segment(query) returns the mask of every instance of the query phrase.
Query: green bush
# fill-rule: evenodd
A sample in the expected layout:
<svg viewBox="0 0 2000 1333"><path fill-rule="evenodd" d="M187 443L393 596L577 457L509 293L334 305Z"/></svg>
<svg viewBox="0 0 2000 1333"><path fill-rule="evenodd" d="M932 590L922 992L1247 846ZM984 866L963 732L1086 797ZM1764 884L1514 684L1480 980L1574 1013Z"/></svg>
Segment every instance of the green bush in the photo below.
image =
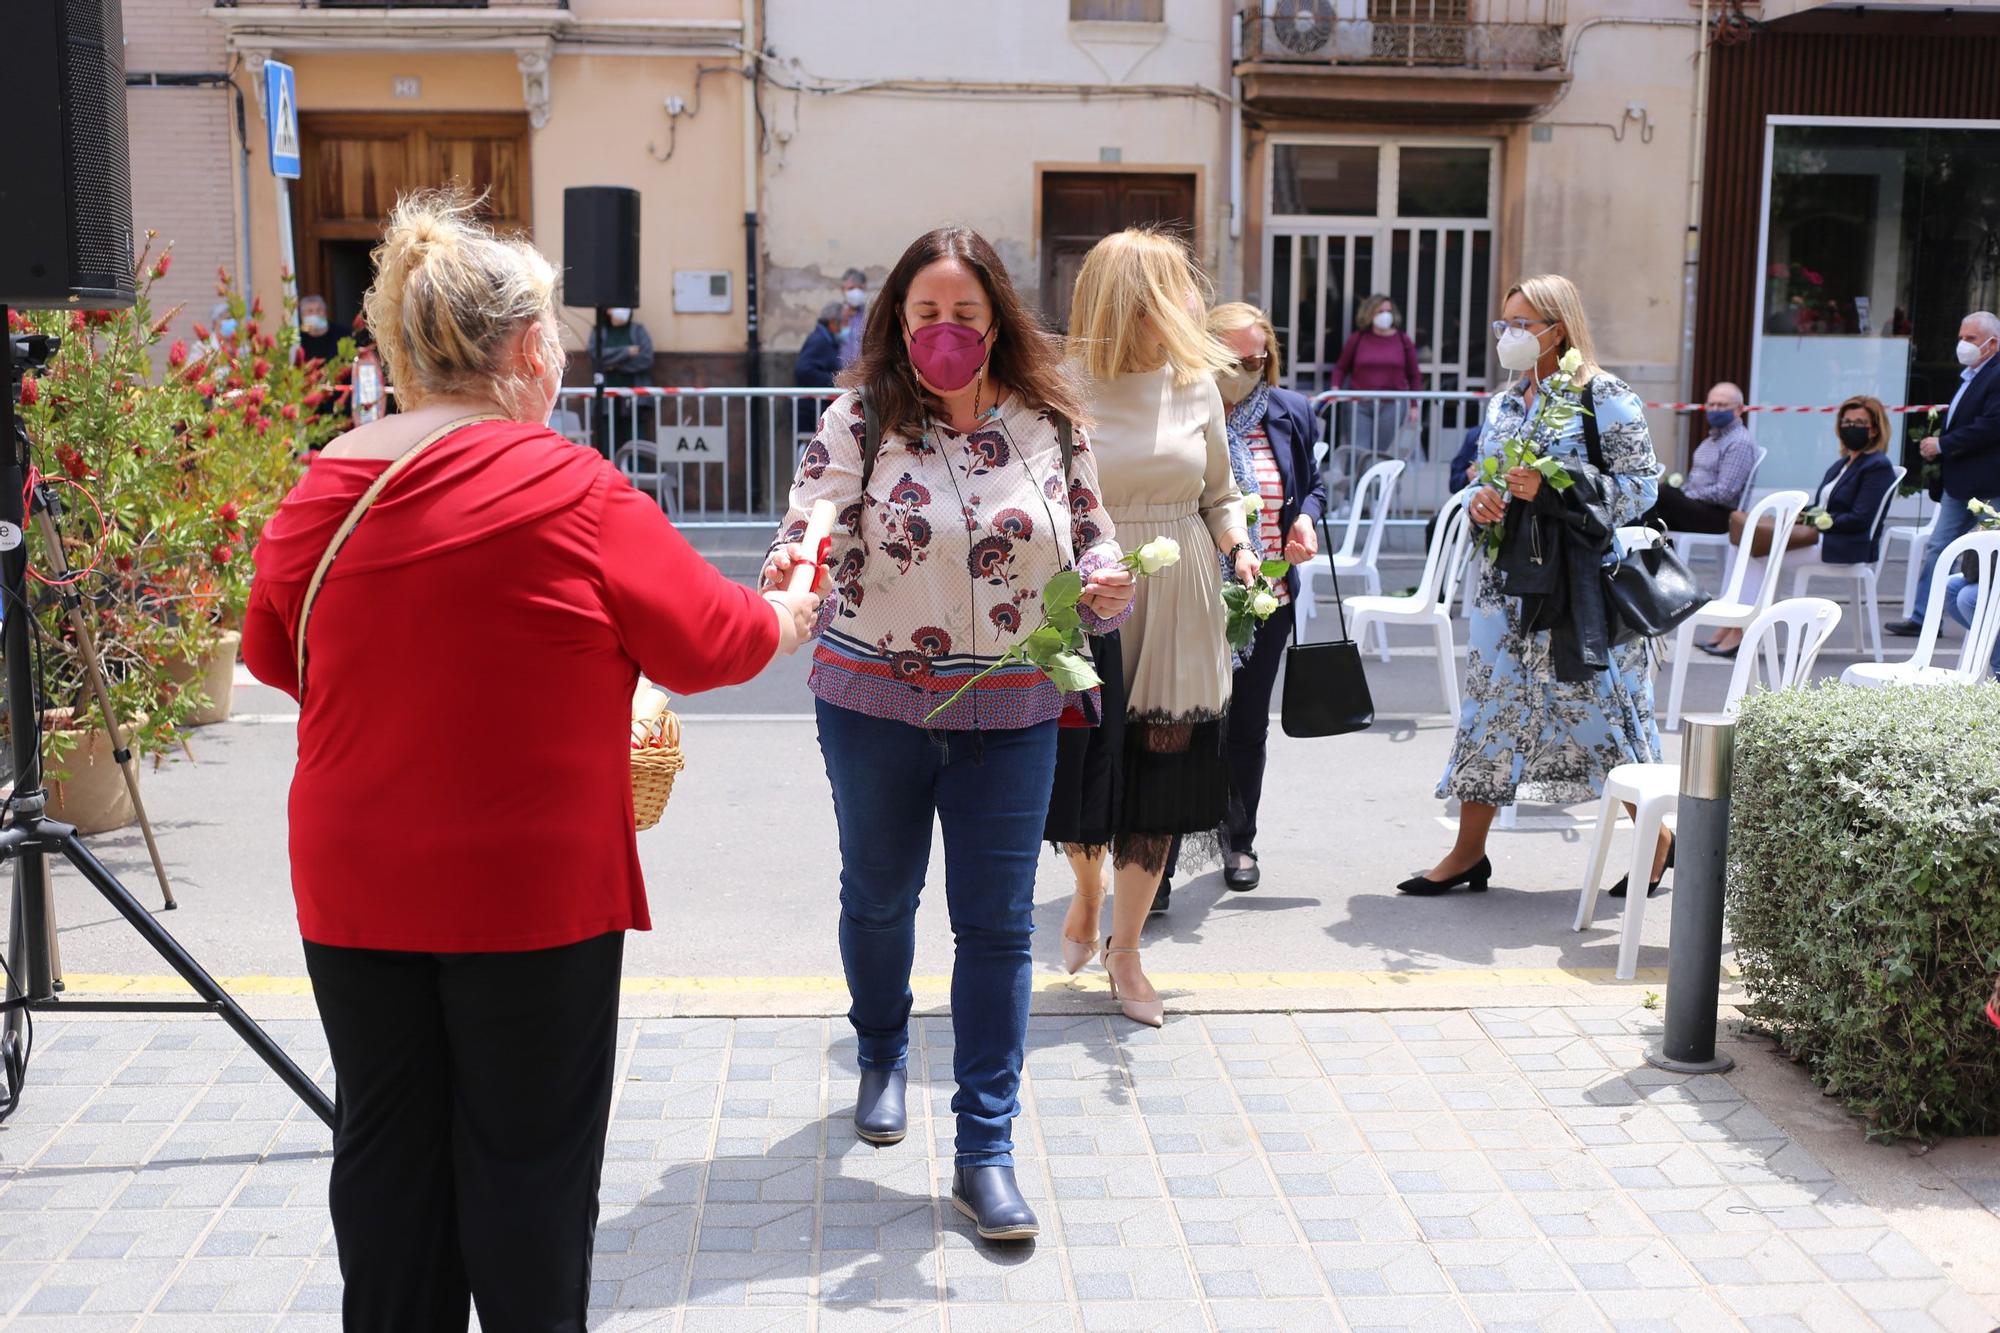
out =
<svg viewBox="0 0 2000 1333"><path fill-rule="evenodd" d="M1870 1138L1980 1134L2000 1131L2000 1036L1982 1016L1993 975L2000 967L2000 685L1864 690L1829 684L1820 688L1753 695L1743 706L1736 742L1727 899L1729 924L1751 1002L1749 1017L1809 1070L1816 1084L1864 1119Z"/></svg>

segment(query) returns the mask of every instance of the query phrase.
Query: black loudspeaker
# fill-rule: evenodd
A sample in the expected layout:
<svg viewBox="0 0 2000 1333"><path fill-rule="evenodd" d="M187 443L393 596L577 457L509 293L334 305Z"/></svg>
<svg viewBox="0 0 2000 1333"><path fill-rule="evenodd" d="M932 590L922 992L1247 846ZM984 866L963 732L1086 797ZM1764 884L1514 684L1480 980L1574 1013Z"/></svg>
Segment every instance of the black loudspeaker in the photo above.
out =
<svg viewBox="0 0 2000 1333"><path fill-rule="evenodd" d="M637 307L640 303L640 192L628 187L592 186L565 188L563 304L580 307Z"/></svg>
<svg viewBox="0 0 2000 1333"><path fill-rule="evenodd" d="M113 308L132 305L136 295L123 43L120 0L7 0L4 34L0 34L0 80L12 128L0 136L0 304L23 307Z"/></svg>

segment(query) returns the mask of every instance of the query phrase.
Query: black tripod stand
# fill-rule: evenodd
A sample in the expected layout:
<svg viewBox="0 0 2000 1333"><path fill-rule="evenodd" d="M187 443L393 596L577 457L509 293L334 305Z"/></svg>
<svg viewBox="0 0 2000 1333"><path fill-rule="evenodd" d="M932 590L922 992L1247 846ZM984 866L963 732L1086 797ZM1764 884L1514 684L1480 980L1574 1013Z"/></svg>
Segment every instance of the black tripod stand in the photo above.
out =
<svg viewBox="0 0 2000 1333"><path fill-rule="evenodd" d="M16 335L0 333L0 615L0 652L4 652L8 716L11 732L14 791L6 806L12 817L0 831L0 861L13 862L14 878L9 930L7 989L0 1003L0 1073L5 1083L4 1105L10 1110L22 1093L30 1052L28 1012L215 1012L330 1128L335 1110L324 1093L84 846L73 827L47 819L39 749L39 702L31 660L32 610L26 599L26 509L31 443L14 410L22 367L16 365ZM60 854L101 894L201 998L188 1001L82 1001L57 998L53 984L51 899L46 855ZM43 360L55 350L52 338L20 339L30 362Z"/></svg>

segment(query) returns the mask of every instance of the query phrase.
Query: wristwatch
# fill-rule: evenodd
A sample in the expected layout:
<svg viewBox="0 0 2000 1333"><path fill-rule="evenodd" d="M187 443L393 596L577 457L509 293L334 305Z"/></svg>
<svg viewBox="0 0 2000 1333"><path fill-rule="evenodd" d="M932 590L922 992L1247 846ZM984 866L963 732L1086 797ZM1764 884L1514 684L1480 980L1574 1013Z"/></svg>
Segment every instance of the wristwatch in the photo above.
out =
<svg viewBox="0 0 2000 1333"><path fill-rule="evenodd" d="M1258 548L1247 542L1238 542L1231 547L1228 553L1228 559L1233 563L1238 552L1247 552L1255 556Z"/></svg>

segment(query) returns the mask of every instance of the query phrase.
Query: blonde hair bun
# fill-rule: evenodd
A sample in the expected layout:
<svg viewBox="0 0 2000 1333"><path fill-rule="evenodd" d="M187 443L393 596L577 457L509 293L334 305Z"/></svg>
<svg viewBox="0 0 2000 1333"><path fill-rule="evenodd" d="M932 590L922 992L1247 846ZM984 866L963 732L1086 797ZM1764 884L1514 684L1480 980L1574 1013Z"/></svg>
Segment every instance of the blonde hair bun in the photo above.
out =
<svg viewBox="0 0 2000 1333"><path fill-rule="evenodd" d="M504 369L507 344L525 322L542 324L545 355L560 365L563 355L554 317L556 274L550 262L525 240L499 236L477 217L478 201L458 190L409 192L398 199L381 243L371 254L376 279L364 299L365 318L405 408L432 398L466 396L509 403L523 386Z"/></svg>

